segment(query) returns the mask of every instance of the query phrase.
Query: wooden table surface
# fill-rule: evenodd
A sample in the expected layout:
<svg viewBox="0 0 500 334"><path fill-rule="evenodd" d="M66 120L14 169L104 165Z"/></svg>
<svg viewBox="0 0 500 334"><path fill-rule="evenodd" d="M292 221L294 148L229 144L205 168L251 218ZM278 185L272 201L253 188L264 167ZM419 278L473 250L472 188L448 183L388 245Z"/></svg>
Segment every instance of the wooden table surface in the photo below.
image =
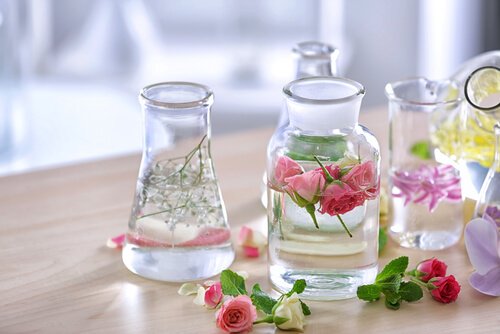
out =
<svg viewBox="0 0 500 334"><path fill-rule="evenodd" d="M151 281L132 274L122 264L120 251L106 248L106 239L125 231L131 206L140 159L140 155L136 155L55 169L0 178L0 333L222 333L215 327L214 312L194 305L191 298L177 295L179 284ZM307 318L307 333L500 333L500 299L481 295L470 287L467 280L472 270L462 242L444 251L427 252L403 249L390 242L380 258L381 266L394 257L408 254L411 267L423 259L435 256L447 263L449 272L455 275L463 288L456 303L446 305L433 301L427 293L421 301L403 304L400 310L392 311L385 308L382 301L370 304L354 299L330 302L309 302L313 314ZM266 231L265 211L259 201L262 174L265 164L265 151L272 129L263 129L215 137L212 142L214 160L234 237L243 224ZM259 282L265 291L271 291L266 272L266 257L246 259L239 250L231 269L249 271L248 285ZM387 166L387 117L385 108L362 113L361 123L371 128L381 143L384 165ZM275 333L272 325L259 325L253 328L255 333Z"/></svg>

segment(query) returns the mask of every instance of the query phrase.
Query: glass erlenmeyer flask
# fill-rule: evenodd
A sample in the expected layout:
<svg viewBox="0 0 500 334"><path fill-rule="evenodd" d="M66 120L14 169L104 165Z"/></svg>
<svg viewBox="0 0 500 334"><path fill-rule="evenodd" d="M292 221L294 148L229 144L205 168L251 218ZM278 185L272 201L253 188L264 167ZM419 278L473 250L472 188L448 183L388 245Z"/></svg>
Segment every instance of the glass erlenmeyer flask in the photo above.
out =
<svg viewBox="0 0 500 334"><path fill-rule="evenodd" d="M476 204L474 216L477 217L481 217L485 214L492 218L496 222L499 227L500 225L500 123L494 126L494 130L496 139L495 144L495 155L493 164L490 168L480 191L478 200Z"/></svg>
<svg viewBox="0 0 500 334"><path fill-rule="evenodd" d="M295 75L295 79L316 76L336 76L338 73L337 59L339 54L339 50L331 45L317 41L307 41L296 44L292 49L292 52L295 59L295 64L296 68ZM276 127L275 134L282 128L287 126L289 122L289 117L287 108L282 108L277 128ZM264 172L262 180L263 181L261 189L261 202L264 207L267 207L267 176Z"/></svg>
<svg viewBox="0 0 500 334"><path fill-rule="evenodd" d="M211 159L210 146L210 110L213 100L213 95L209 88L198 84L182 82L168 82L149 86L143 89L140 96L144 120L144 140L143 153L125 246L123 250L123 260L127 268L136 274L149 278L167 281L184 281L202 279L218 274L232 263L235 255L230 241L230 232L225 209Z"/></svg>

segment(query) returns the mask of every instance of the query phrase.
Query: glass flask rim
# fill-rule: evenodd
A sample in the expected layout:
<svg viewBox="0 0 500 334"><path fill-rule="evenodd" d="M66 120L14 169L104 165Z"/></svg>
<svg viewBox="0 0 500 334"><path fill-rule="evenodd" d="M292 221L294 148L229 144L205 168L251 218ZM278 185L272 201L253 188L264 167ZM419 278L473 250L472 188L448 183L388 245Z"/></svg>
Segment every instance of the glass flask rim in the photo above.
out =
<svg viewBox="0 0 500 334"><path fill-rule="evenodd" d="M360 83L354 80L346 78L341 77L321 76L315 76L313 77L307 77L294 80L290 82L283 87L283 93L287 99L298 103L318 105L326 105L339 104L351 101L356 99L360 96L362 96L365 94L365 90L364 86ZM332 83L340 83L349 85L357 90L356 92L350 95L345 96L345 97L329 99L319 99L307 98L296 94L291 90L294 86L309 82L313 82L315 81L324 81Z"/></svg>
<svg viewBox="0 0 500 334"><path fill-rule="evenodd" d="M470 81L474 75L480 71L487 69L494 69L500 72L500 68L496 66L490 65L487 66L483 66L476 69L468 76L464 84L464 95L467 102L474 108L484 112L492 112L496 111L496 109L500 108L500 102L497 104L491 107L483 107L479 106L474 102L472 100L469 95L467 87L468 87Z"/></svg>
<svg viewBox="0 0 500 334"><path fill-rule="evenodd" d="M193 108L210 106L213 102L213 91L208 86L192 82L182 81L169 81L165 82L161 82L148 85L143 88L140 92L139 99L142 104L166 109L189 109ZM168 87L192 87L200 89L203 94L201 98L185 102L173 102L161 101L148 96L148 92L156 88L163 87L167 88Z"/></svg>
<svg viewBox="0 0 500 334"><path fill-rule="evenodd" d="M303 58L314 59L329 59L338 57L339 53L340 53L339 49L329 44L318 41L311 40L307 41L296 43L292 49L293 53ZM319 46L318 51L304 50L309 46Z"/></svg>
<svg viewBox="0 0 500 334"><path fill-rule="evenodd" d="M451 105L460 103L464 100L459 96L455 98L442 101L432 102L425 102L419 101L415 99L407 99L397 96L394 89L402 85L421 81L428 83L436 82L440 83L444 83L457 89L458 92L459 87L459 83L456 81L451 79L437 80L431 80L425 77L415 77L406 79L387 83L385 87L385 94L389 101L393 102L397 102L401 104L426 107L441 106Z"/></svg>

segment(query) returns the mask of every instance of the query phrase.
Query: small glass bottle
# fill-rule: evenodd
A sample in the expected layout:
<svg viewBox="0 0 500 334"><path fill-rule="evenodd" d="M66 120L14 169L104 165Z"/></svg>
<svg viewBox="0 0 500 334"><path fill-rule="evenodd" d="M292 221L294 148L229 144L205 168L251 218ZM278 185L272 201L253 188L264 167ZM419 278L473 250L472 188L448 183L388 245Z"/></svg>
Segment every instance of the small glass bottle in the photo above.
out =
<svg viewBox="0 0 500 334"><path fill-rule="evenodd" d="M338 73L338 68L337 61L339 53L339 50L328 44L317 41L307 41L305 42L297 43L292 49L295 62L295 79L316 76L336 76ZM289 116L286 108L282 108L278 124L275 133L279 132L281 128L287 126L289 122ZM262 180L263 182L261 188L261 203L265 208L267 205L267 174L264 172Z"/></svg>
<svg viewBox="0 0 500 334"><path fill-rule="evenodd" d="M495 152L494 161L489 170L479 194L478 200L476 204L474 216L477 217L482 217L487 215L496 222L500 228L500 124L496 124L494 127L494 131L496 139L495 144Z"/></svg>
<svg viewBox="0 0 500 334"><path fill-rule="evenodd" d="M389 218L389 234L400 246L428 250L437 250L449 247L459 241L463 228L460 176L457 166L439 159L436 154L437 148L430 144L433 123L429 120L440 115L459 111L463 104L461 99L456 96L450 96L449 92L456 90L456 83L448 80L433 81L423 78L417 78L387 84L386 93L389 103L390 139L389 145L390 161L389 181L390 185Z"/></svg>
<svg viewBox="0 0 500 334"><path fill-rule="evenodd" d="M288 291L296 279L306 279L307 287L302 296L308 299L332 300L354 297L359 285L372 283L377 273L378 247L380 160L378 143L374 136L365 128L357 124L361 101L364 95L363 85L349 79L328 77L311 77L293 81L284 87L287 110L290 116L289 125L281 128L273 135L268 146L267 170L268 180L268 209L269 239L268 260L270 280L274 287L280 291Z"/></svg>
<svg viewBox="0 0 500 334"><path fill-rule="evenodd" d="M194 83L180 82L166 82L145 87L140 94L144 121L144 139L143 152L132 211L130 217L126 242L122 255L124 263L129 270L144 277L166 281L186 281L202 279L214 276L230 266L234 258L234 253L230 240L230 232L224 205L212 162L210 148L210 109L213 102L213 94L208 87Z"/></svg>

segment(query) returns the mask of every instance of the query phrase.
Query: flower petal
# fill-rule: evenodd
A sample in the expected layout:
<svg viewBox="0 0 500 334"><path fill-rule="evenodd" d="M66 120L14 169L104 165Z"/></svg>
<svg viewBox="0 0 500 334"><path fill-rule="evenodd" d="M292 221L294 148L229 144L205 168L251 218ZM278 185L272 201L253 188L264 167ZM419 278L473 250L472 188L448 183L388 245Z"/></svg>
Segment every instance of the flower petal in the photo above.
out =
<svg viewBox="0 0 500 334"><path fill-rule="evenodd" d="M182 284L178 291L178 294L184 296L192 295L193 294L197 294L199 286L199 285L192 283L185 283L183 284Z"/></svg>
<svg viewBox="0 0 500 334"><path fill-rule="evenodd" d="M200 306L204 306L205 304L205 296L206 290L204 287L200 286L198 288L197 295L193 301L193 303Z"/></svg>
<svg viewBox="0 0 500 334"><path fill-rule="evenodd" d="M485 275L493 269L500 266L500 258L498 252L498 231L495 223L481 218L472 219L466 226L465 231L465 244L470 261L473 266L479 275Z"/></svg>
<svg viewBox="0 0 500 334"><path fill-rule="evenodd" d="M112 248L114 249L118 248L122 248L125 242L125 234L121 234L115 237L107 239L106 245L108 248Z"/></svg>
<svg viewBox="0 0 500 334"><path fill-rule="evenodd" d="M493 296L500 296L500 267L496 267L488 272L488 273L484 275L480 275L480 274L476 272L471 275L469 279L469 282L472 287L481 293Z"/></svg>

